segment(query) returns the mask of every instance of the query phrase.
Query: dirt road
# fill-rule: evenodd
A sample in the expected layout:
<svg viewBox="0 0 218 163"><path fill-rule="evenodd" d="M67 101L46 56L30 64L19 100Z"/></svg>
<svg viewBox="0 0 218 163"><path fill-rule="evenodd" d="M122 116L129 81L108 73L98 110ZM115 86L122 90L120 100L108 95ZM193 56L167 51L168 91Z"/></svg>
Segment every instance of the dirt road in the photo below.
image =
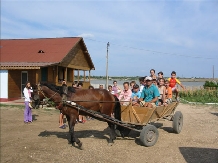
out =
<svg viewBox="0 0 218 163"><path fill-rule="evenodd" d="M147 162L155 163L160 162L167 163L165 162L181 163L185 162L192 163L199 162L218 163L218 107L194 106L184 104L180 104L176 109L182 111L184 118L184 125L181 134L174 134L172 128L172 122L168 121L161 121L157 123L159 134L159 138L156 144L152 147L146 147L142 146L138 138L139 134L135 132L131 132L129 138L116 138L114 146L108 146L107 144L108 132L106 123L95 120L88 121L84 124L77 124L75 129L77 135L83 143L85 149L81 150L68 144L69 135L68 133L68 129L62 129L58 128L58 119L59 113L57 110L33 109L33 116L34 120L33 123L28 125L23 123L23 109L16 107L1 107L1 163L10 162L20 163L35 162L59 163L63 162L86 163L143 163Z"/></svg>

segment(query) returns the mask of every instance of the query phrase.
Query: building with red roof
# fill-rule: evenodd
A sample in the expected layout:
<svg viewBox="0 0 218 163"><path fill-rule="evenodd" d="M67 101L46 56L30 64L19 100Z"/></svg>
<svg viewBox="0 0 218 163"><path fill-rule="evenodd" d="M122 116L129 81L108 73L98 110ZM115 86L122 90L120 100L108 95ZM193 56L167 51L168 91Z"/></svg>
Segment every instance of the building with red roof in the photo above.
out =
<svg viewBox="0 0 218 163"><path fill-rule="evenodd" d="M64 80L66 80L68 85L75 81L80 81L79 76L82 75L84 76L82 81L85 88L90 85L90 71L95 69L94 65L92 61L91 57L85 44L83 38L79 37L69 37L65 38L48 38L26 39L1 39L0 44L1 55L0 60L1 93L0 96L1 101L20 98L23 96L22 93L23 89L25 86L26 81L30 81L31 83L36 84L40 82L40 81L52 83L58 85ZM85 73L88 72L88 75Z"/></svg>

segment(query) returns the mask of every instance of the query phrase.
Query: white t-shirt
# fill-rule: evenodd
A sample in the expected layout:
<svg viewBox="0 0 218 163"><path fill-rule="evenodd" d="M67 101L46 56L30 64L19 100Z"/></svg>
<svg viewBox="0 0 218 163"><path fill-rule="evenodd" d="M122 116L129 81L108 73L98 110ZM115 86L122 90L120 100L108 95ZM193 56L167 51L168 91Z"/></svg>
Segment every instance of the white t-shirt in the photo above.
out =
<svg viewBox="0 0 218 163"><path fill-rule="evenodd" d="M140 87L140 91L141 93L144 87L144 85L141 85Z"/></svg>
<svg viewBox="0 0 218 163"><path fill-rule="evenodd" d="M31 97L30 93L34 91L32 89L28 89L25 87L23 91L25 99L25 101L31 102L30 101L30 97Z"/></svg>

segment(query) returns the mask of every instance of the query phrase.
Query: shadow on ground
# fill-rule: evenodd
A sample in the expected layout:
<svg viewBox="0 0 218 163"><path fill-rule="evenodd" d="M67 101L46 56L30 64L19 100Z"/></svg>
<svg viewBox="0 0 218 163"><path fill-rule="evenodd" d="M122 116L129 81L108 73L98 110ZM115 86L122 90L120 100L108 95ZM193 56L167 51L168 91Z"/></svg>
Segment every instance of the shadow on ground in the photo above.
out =
<svg viewBox="0 0 218 163"><path fill-rule="evenodd" d="M34 121L38 120L35 118L39 116L40 115L33 114L32 116L32 120Z"/></svg>
<svg viewBox="0 0 218 163"><path fill-rule="evenodd" d="M85 130L83 131L75 131L75 136L78 138L89 138L106 139L108 142L108 137L105 135L108 135L108 133L104 131L92 130ZM61 132L55 131L48 131L46 130L39 133L41 134L37 135L43 137L56 136L58 138L67 139L69 142L70 138L70 135L68 131L68 129L66 129L66 132L60 131Z"/></svg>
<svg viewBox="0 0 218 163"><path fill-rule="evenodd" d="M163 123L150 123L153 125L157 128L161 129L169 133L175 133L174 129L171 127L165 127L164 128Z"/></svg>
<svg viewBox="0 0 218 163"><path fill-rule="evenodd" d="M96 130L91 130L75 131L75 136L80 139L81 138L90 138L105 139L108 143L109 139L109 135L110 133L109 128L107 128L102 131ZM65 131L67 132L59 131L49 131L47 130L40 132L38 136L42 137L46 137L55 136L58 138L64 139L68 140L68 143L70 143L70 135L67 128ZM116 139L119 140L135 140L137 144L140 144L140 141L136 139L138 138L140 133L135 131L131 131L127 137L121 137L117 136Z"/></svg>
<svg viewBox="0 0 218 163"><path fill-rule="evenodd" d="M179 147L179 149L180 151L187 163L217 163L218 161L218 149L206 148L189 147Z"/></svg>
<svg viewBox="0 0 218 163"><path fill-rule="evenodd" d="M105 139L108 143L109 139L108 132L104 130L105 131L91 130L79 131L75 131L75 136L80 139L81 138L90 138ZM43 137L56 136L57 138L66 139L68 142L68 144L72 144L70 142L70 132L69 134L68 129L66 129L66 132L60 131L61 132L55 131L48 131L46 130L39 133L41 134L37 135Z"/></svg>
<svg viewBox="0 0 218 163"><path fill-rule="evenodd" d="M218 113L210 113L216 116L218 116Z"/></svg>

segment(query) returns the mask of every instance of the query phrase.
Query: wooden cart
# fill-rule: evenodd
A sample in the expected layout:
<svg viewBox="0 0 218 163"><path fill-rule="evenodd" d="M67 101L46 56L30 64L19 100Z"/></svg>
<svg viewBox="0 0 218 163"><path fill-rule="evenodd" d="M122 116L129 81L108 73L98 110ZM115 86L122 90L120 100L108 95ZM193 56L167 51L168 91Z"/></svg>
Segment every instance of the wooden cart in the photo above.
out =
<svg viewBox="0 0 218 163"><path fill-rule="evenodd" d="M140 139L143 145L148 147L153 145L157 142L159 134L157 129L153 124L159 120L164 119L172 121L174 131L178 134L181 132L183 124L183 116L181 112L179 111L174 112L179 103L177 102L173 102L167 106L159 106L155 108L142 107L132 106L131 102L128 106L121 106L121 120L116 119L110 116L93 110L87 109L82 106L78 105L75 105L75 101L73 105L71 101L65 101L65 105L84 112L93 117L99 120L112 123L116 125L116 132L118 136L122 136L123 137L128 136L131 130L135 131L140 132Z"/></svg>
<svg viewBox="0 0 218 163"><path fill-rule="evenodd" d="M153 146L156 142L158 139L159 134L157 128L153 125L151 125L152 122L156 122L161 119L167 119L171 121L173 121L173 128L175 132L175 133L179 134L181 132L183 124L183 116L181 112L179 111L174 112L179 103L177 102L173 102L167 106L159 106L155 108L151 108L134 106L133 107L131 103L127 106L122 106L121 109L121 120L122 122L130 124L134 128L136 128L140 130L140 139L144 146ZM125 133L126 137L128 135L131 130L132 129L127 129Z"/></svg>

